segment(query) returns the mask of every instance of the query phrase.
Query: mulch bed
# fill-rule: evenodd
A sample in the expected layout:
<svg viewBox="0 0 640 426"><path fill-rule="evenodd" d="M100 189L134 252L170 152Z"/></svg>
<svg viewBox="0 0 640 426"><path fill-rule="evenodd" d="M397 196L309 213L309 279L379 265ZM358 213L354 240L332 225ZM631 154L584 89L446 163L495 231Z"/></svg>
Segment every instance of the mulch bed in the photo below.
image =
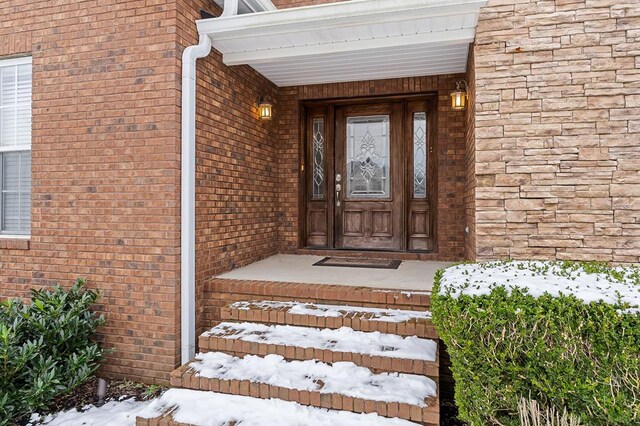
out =
<svg viewBox="0 0 640 426"><path fill-rule="evenodd" d="M42 410L38 412L43 415L69 410L75 408L80 410L88 404L97 405L98 401L97 393L98 381L97 377L92 379L75 389L72 393L60 396L56 398L48 410ZM107 389L105 398L105 402L112 400L118 400L123 397L126 399L133 398L142 401L153 399L159 396L166 388L128 381L107 380ZM16 425L24 425L28 423L29 418L25 418L13 424Z"/></svg>

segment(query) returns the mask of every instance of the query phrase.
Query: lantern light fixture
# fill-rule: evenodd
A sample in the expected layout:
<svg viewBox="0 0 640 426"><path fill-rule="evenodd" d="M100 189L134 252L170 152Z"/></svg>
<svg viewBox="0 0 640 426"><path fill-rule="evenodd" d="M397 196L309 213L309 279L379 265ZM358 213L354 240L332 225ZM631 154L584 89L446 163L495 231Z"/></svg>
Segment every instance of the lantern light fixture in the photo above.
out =
<svg viewBox="0 0 640 426"><path fill-rule="evenodd" d="M273 104L268 100L266 96L261 95L258 99L257 103L258 115L261 120L271 120L273 117Z"/></svg>
<svg viewBox="0 0 640 426"><path fill-rule="evenodd" d="M465 110L468 97L467 89L468 87L466 81L462 80L456 82L456 90L451 93L451 110Z"/></svg>

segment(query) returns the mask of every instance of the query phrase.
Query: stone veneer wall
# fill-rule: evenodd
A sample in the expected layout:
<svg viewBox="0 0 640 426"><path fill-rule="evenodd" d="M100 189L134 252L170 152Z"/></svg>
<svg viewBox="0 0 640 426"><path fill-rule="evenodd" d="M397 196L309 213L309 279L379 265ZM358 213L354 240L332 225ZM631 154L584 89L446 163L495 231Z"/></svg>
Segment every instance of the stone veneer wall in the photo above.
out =
<svg viewBox="0 0 640 426"><path fill-rule="evenodd" d="M468 104L466 114L466 146L465 152L466 186L464 199L465 205L465 219L466 223L465 236L465 260L475 260L477 247L476 234L476 190L477 183L476 176L475 137L475 116L476 112L475 103L475 69L474 46L469 47L469 53L467 65Z"/></svg>
<svg viewBox="0 0 640 426"><path fill-rule="evenodd" d="M477 254L479 258L499 258L594 259L619 262L636 262L640 260L640 3L636 0L490 0L480 15L475 50L476 110L476 222Z"/></svg>

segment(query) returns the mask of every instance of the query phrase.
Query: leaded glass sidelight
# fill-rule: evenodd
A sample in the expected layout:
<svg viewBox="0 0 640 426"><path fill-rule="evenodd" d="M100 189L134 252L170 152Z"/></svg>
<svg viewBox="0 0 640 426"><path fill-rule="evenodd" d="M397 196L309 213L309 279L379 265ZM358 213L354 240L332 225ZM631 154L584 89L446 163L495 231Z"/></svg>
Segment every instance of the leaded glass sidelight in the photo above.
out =
<svg viewBox="0 0 640 426"><path fill-rule="evenodd" d="M312 152L312 178L313 182L312 195L312 199L317 200L323 200L325 197L325 155L324 118L314 118L312 128L313 135Z"/></svg>
<svg viewBox="0 0 640 426"><path fill-rule="evenodd" d="M347 179L346 183L347 197L352 199L379 198L390 198L390 148L389 115L383 115L373 116L353 117L347 118Z"/></svg>
<svg viewBox="0 0 640 426"><path fill-rule="evenodd" d="M426 112L418 112L413 114L413 184L414 188L413 193L415 199L425 199L427 196L427 156L426 133Z"/></svg>

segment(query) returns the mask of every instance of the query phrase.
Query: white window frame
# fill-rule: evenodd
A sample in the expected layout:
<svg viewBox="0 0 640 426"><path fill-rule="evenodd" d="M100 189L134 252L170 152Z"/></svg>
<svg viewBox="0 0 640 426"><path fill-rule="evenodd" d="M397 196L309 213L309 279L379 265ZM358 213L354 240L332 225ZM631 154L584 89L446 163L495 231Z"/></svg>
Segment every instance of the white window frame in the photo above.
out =
<svg viewBox="0 0 640 426"><path fill-rule="evenodd" d="M30 239L30 233L14 233L11 231L3 231L1 227L2 215L2 174L0 174L0 239ZM32 56L24 56L20 57L4 59L0 58L0 68L24 65L32 65ZM27 151L31 152L32 146L31 139L28 144L23 144L11 146L0 146L0 161L2 161L2 154L6 153L23 152ZM33 91L33 78L32 76L31 87ZM31 104L33 98L33 94L31 95L30 104ZM32 109L31 111L31 118L33 118ZM31 214L29 214L29 220L31 220ZM0 163L0 170L2 168ZM31 189L29 193L31 196Z"/></svg>

